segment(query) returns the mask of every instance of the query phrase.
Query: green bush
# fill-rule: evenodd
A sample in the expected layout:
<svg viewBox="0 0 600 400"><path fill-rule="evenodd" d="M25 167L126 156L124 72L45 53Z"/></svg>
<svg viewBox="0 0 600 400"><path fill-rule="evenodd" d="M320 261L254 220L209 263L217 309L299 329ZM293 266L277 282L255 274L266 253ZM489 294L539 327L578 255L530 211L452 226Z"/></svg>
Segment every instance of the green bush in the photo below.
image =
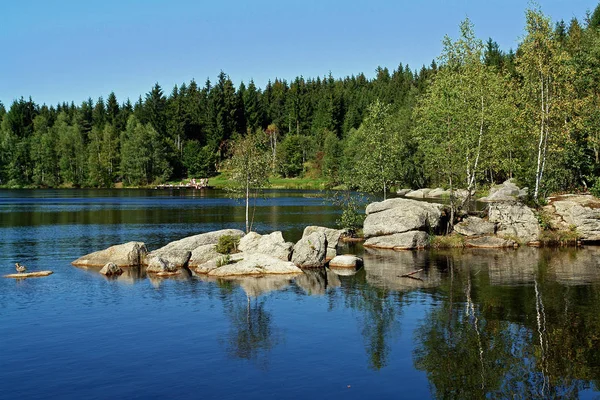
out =
<svg viewBox="0 0 600 400"><path fill-rule="evenodd" d="M232 254L238 252L237 248L239 244L240 238L237 236L225 235L220 237L216 246L216 252L223 254Z"/></svg>
<svg viewBox="0 0 600 400"><path fill-rule="evenodd" d="M600 198L600 179L596 179L595 183L594 184L590 189L590 193L594 196L598 198Z"/></svg>

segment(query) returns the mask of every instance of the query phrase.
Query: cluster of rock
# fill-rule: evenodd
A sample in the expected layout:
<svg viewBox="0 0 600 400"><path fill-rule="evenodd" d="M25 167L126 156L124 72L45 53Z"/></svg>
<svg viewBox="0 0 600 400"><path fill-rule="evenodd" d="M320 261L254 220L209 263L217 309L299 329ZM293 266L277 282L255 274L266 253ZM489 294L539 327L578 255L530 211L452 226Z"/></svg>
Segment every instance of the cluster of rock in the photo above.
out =
<svg viewBox="0 0 600 400"><path fill-rule="evenodd" d="M414 190L405 188L397 190L397 195L404 197L418 199L423 199L425 198L430 199L449 198L451 193L449 189L437 188L432 189L430 188L425 188ZM457 189L452 193L458 198L466 198L468 195L468 191L463 189Z"/></svg>
<svg viewBox="0 0 600 400"><path fill-rule="evenodd" d="M227 277L274 274L291 275L302 273L302 268L323 268L330 259L334 268L356 268L360 263L360 259L336 258L339 239L344 231L310 225L304 230L303 237L296 243L286 242L279 231L264 235L253 232L246 235L240 230L228 229L191 236L170 243L149 253L144 243L138 242L131 242L110 247L106 249L86 255L72 262L75 266L89 268L102 267L101 273L108 276L123 274L122 267L144 266L146 273L162 276L176 275L189 271L215 277ZM238 252L233 254L222 254L217 251L218 240L224 236L239 238Z"/></svg>
<svg viewBox="0 0 600 400"><path fill-rule="evenodd" d="M549 198L548 205L543 208L550 219L551 228L559 230L575 230L582 242L596 242L600 241L600 200L590 195L565 195Z"/></svg>

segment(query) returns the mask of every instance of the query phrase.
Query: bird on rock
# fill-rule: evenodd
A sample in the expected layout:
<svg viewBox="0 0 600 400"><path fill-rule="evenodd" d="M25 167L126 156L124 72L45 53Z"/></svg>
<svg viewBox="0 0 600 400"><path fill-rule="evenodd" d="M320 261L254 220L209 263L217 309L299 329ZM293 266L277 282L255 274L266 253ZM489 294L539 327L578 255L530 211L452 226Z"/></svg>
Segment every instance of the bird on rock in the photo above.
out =
<svg viewBox="0 0 600 400"><path fill-rule="evenodd" d="M26 267L23 265L21 265L18 263L15 264L16 267L16 271L19 273L24 273L26 271Z"/></svg>

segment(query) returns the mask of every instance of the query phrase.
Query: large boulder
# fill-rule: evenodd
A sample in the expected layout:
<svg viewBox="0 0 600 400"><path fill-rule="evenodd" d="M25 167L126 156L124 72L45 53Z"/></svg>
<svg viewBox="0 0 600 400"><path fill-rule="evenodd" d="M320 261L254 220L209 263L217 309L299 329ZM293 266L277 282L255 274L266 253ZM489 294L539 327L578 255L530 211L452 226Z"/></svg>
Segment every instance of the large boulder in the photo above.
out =
<svg viewBox="0 0 600 400"><path fill-rule="evenodd" d="M439 204L400 198L396 198L374 203L368 205L366 211L367 216L364 223L363 232L365 238L380 236L419 230L427 231L431 229L435 230L440 223L443 207L443 205Z"/></svg>
<svg viewBox="0 0 600 400"><path fill-rule="evenodd" d="M122 274L123 270L113 262L108 262L99 272L99 273L107 276L111 276L115 275L117 276Z"/></svg>
<svg viewBox="0 0 600 400"><path fill-rule="evenodd" d="M170 251L164 251L157 254L153 252L148 255L147 260L147 264L149 267L152 265L156 266L162 263L166 263L174 268L186 268L190 265L188 263L191 257L191 251L184 251L172 250Z"/></svg>
<svg viewBox="0 0 600 400"><path fill-rule="evenodd" d="M191 255L188 264L190 268L198 266L216 258L222 255L216 251L216 245L212 244L202 245L191 251Z"/></svg>
<svg viewBox="0 0 600 400"><path fill-rule="evenodd" d="M495 236L485 236L483 237L475 238L467 240L466 247L479 248L508 248L517 246L516 242L512 240L499 237Z"/></svg>
<svg viewBox="0 0 600 400"><path fill-rule="evenodd" d="M261 235L255 232L250 232L240 239L238 249L243 252L249 254L259 253L260 254L267 254L285 261L289 261L293 247L293 243L285 242L281 232L277 231L266 235Z"/></svg>
<svg viewBox="0 0 600 400"><path fill-rule="evenodd" d="M463 221L455 225L454 226L454 230L461 235L469 237L486 235L495 233L495 224L482 219L477 217L472 216L467 218Z"/></svg>
<svg viewBox="0 0 600 400"><path fill-rule="evenodd" d="M326 259L330 259L334 258L337 254L337 248L340 238L345 231L343 230L329 228L317 226L309 226L304 229L303 233L303 237L309 236L311 234L315 232L320 232L324 233L327 239L327 250Z"/></svg>
<svg viewBox="0 0 600 400"><path fill-rule="evenodd" d="M150 260L146 270L147 273L161 273L165 272L172 273L177 271L181 267L169 259L158 256L155 256ZM188 257L189 259L190 252L188 252Z"/></svg>
<svg viewBox="0 0 600 400"><path fill-rule="evenodd" d="M112 246L106 249L88 254L72 262L72 265L83 267L102 267L111 262L115 264L119 267L127 267L140 265L144 262L147 255L147 250L145 244L141 242L129 242L124 244Z"/></svg>
<svg viewBox="0 0 600 400"><path fill-rule="evenodd" d="M222 229L219 231L209 232L187 237L170 243L160 248L149 253L148 255L147 264L153 257L159 257L168 258L172 260L176 257L180 259L186 258L187 252L192 252L201 246L212 245L219 243L219 238L226 235L231 236L240 237L244 236L244 233L238 229Z"/></svg>
<svg viewBox="0 0 600 400"><path fill-rule="evenodd" d="M427 197L430 198L437 198L446 197L450 195L450 191L449 190L445 190L442 188L436 188L427 193Z"/></svg>
<svg viewBox="0 0 600 400"><path fill-rule="evenodd" d="M405 194L405 197L416 198L425 198L429 195L427 194L433 189L426 188L422 188L424 189L420 189L409 192Z"/></svg>
<svg viewBox="0 0 600 400"><path fill-rule="evenodd" d="M515 184L510 179L499 185L493 186L490 191L488 196L480 199L480 201L489 202L513 202L517 200L526 196L528 189L526 188L521 189Z"/></svg>
<svg viewBox="0 0 600 400"><path fill-rule="evenodd" d="M399 196L404 196L412 191L412 189L404 188L402 189L398 189L396 193Z"/></svg>
<svg viewBox="0 0 600 400"><path fill-rule="evenodd" d="M365 241L364 247L368 247L388 249L401 250L422 249L428 246L429 242L429 237L428 233L421 231L411 231L409 232L400 233L384 236L372 237Z"/></svg>
<svg viewBox="0 0 600 400"><path fill-rule="evenodd" d="M596 198L590 195L573 195L569 196L561 196L550 201L550 205L563 224L560 228L565 229L575 228L580 237L584 241L600 241L600 201Z"/></svg>
<svg viewBox="0 0 600 400"><path fill-rule="evenodd" d="M531 209L525 205L520 203L505 203L499 202L489 204L488 216L489 222L497 224L496 234L500 236L507 236L520 239L525 242L530 242L538 240L540 233L540 226L537 218Z"/></svg>
<svg viewBox="0 0 600 400"><path fill-rule="evenodd" d="M324 266L326 260L327 246L327 236L322 232L314 232L309 235L304 237L294 245L291 261L296 265L303 268L316 268Z"/></svg>
<svg viewBox="0 0 600 400"><path fill-rule="evenodd" d="M252 275L283 274L287 275L294 274L301 274L303 271L291 262L282 260L278 258L263 254L249 254L239 253L240 255L234 255L230 258L239 260L231 262L221 265L209 271L207 275L215 277L226 277Z"/></svg>

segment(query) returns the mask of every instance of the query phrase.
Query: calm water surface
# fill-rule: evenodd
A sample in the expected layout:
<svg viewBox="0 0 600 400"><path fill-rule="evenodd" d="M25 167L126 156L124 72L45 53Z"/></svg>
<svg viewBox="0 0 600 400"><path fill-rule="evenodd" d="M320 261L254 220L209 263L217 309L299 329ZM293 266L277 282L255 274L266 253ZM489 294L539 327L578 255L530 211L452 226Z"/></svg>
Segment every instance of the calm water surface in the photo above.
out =
<svg viewBox="0 0 600 400"><path fill-rule="evenodd" d="M365 268L347 277L329 270L311 271L293 279L272 277L219 281L196 277L185 279L149 279L132 270L115 280L70 265L71 261L87 253L132 240L144 241L151 250L182 237L223 228L243 228L244 212L242 205L219 191L39 190L35 191L0 191L0 274L13 273L15 260L27 265L30 270L53 269L50 277L24 280L0 279L0 399L60 398L359 398L599 398L600 391L600 250L592 247L579 250L542 250L526 248L513 251L414 252L368 251L357 245L344 250L364 256ZM297 241L306 225L334 226L339 212L315 192L273 191L257 202L254 229L262 233L281 229L286 240ZM399 276L423 268L413 279Z"/></svg>

